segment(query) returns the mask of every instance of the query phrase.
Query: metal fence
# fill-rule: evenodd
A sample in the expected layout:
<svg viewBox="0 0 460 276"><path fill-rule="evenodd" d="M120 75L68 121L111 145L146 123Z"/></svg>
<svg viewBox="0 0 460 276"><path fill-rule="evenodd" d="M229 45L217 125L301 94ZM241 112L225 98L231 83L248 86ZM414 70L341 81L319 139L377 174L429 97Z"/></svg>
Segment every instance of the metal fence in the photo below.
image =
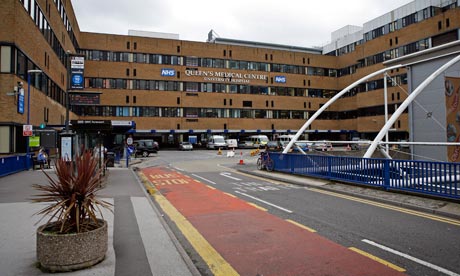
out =
<svg viewBox="0 0 460 276"><path fill-rule="evenodd" d="M17 155L19 156L0 157L0 177L3 176L25 170L27 165L26 162L26 155L20 155L22 156ZM31 159L30 162L32 162Z"/></svg>
<svg viewBox="0 0 460 276"><path fill-rule="evenodd" d="M387 190L399 190L436 196L446 198L460 199L460 163L437 162L404 160L376 159L372 159L353 157L325 156L294 154L285 154L274 152L269 155L274 161L274 170L287 173L310 176L358 184L362 184L380 187Z"/></svg>

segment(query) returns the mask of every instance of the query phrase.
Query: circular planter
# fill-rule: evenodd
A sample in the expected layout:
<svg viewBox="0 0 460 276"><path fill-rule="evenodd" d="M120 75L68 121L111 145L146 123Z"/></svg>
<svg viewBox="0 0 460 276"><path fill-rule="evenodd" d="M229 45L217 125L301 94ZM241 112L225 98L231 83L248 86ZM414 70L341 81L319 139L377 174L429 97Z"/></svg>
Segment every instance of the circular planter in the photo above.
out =
<svg viewBox="0 0 460 276"><path fill-rule="evenodd" d="M46 230L51 228L56 222L40 226L37 230L37 258L41 268L50 271L71 271L86 268L95 265L104 259L108 246L108 229L106 220L98 219L99 227L90 231L81 233L65 234L57 234Z"/></svg>

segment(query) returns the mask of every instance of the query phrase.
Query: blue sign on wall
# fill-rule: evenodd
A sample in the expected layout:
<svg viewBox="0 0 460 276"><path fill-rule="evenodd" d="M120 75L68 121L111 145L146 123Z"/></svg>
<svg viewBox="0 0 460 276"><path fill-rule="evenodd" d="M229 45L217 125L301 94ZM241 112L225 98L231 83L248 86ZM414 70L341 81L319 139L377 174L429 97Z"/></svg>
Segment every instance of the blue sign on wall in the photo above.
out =
<svg viewBox="0 0 460 276"><path fill-rule="evenodd" d="M161 76L166 76L168 77L175 76L175 71L174 69L170 69L164 68L162 69L161 70Z"/></svg>
<svg viewBox="0 0 460 276"><path fill-rule="evenodd" d="M17 112L21 114L24 114L24 94L19 94L18 97L18 102L17 106L18 110Z"/></svg>
<svg viewBox="0 0 460 276"><path fill-rule="evenodd" d="M286 77L284 76L275 76L275 82L278 83L286 83Z"/></svg>

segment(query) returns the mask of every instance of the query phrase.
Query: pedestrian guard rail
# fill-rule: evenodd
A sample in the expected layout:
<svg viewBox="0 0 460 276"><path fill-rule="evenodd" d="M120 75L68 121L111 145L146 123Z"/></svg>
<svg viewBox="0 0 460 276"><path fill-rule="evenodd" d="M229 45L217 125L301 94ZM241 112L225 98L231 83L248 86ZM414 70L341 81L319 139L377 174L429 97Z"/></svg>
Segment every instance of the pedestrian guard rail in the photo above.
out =
<svg viewBox="0 0 460 276"><path fill-rule="evenodd" d="M26 170L27 166L26 160L26 155L14 155L16 156L12 156L0 157L0 177L3 176L15 173L21 171ZM32 162L31 160L28 162Z"/></svg>
<svg viewBox="0 0 460 276"><path fill-rule="evenodd" d="M380 187L386 190L397 190L434 196L445 198L460 199L460 163L405 160L379 159L368 158L333 156L326 156L295 154L284 154L276 152L271 152L270 156L274 161L274 171L315 177L344 182Z"/></svg>

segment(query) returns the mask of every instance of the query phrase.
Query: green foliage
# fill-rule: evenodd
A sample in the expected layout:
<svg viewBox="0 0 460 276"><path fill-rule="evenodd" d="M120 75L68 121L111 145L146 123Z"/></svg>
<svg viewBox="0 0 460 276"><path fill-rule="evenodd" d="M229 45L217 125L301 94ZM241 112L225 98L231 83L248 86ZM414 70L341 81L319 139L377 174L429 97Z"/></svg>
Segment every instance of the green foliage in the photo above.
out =
<svg viewBox="0 0 460 276"><path fill-rule="evenodd" d="M98 199L97 192L102 189L102 184L107 180L102 175L102 169L98 169L98 163L90 151L85 151L81 156L77 156L75 163L69 162L59 158L56 162L56 179L44 171L44 173L48 179L48 185L34 184L33 187L42 193L35 195L32 199L33 202L42 203L49 203L49 205L37 213L37 215L43 215L42 219L46 217L50 216L48 223L55 221L60 226L58 232L63 234L70 233L84 232L94 229L95 225L98 225L96 213L102 214L100 207L106 208L111 210L112 204L108 202Z"/></svg>

